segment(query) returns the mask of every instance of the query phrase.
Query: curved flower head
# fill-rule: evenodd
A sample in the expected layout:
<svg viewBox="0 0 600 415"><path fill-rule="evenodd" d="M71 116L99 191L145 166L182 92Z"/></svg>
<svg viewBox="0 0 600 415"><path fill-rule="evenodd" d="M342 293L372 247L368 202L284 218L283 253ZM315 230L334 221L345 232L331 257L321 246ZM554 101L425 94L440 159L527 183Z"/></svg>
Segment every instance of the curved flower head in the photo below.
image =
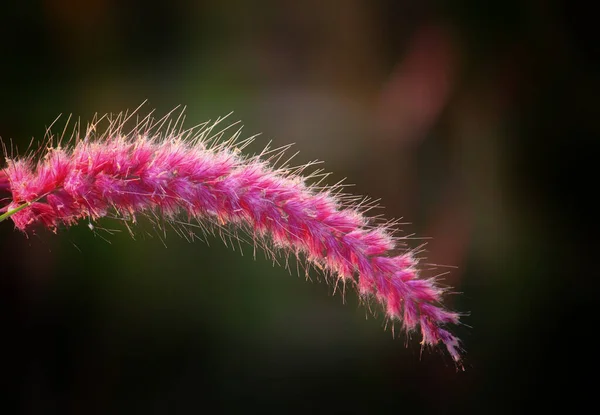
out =
<svg viewBox="0 0 600 415"><path fill-rule="evenodd" d="M382 223L365 214L372 206L340 192L341 186L321 187L318 173L304 175L307 166L296 168L275 165L285 149L264 151L260 154L243 156L242 151L251 140L238 141L240 130L224 141L223 132L214 133L219 122L188 130L183 130L176 120L172 128L163 129L166 119L155 121L148 117L127 133L124 128L127 114L108 121L106 132L96 137L97 121L91 123L84 136L75 136L72 145L49 147L40 158L8 159L6 167L0 171L0 191L7 190L13 200L4 208L17 228L25 232L37 225L56 231L59 227L75 225L83 219L94 220L107 216L115 216L133 221L140 215L180 223L201 222L203 228L218 232L244 233L269 253L281 250L299 257L332 276L333 280L354 285L362 299L372 298L381 304L389 320L399 321L406 332L420 331L423 347L443 344L457 365L461 360L460 341L445 327L458 324L460 315L444 308L441 303L444 290L432 279L422 279L415 250L408 249L404 240L394 235L394 223Z"/></svg>

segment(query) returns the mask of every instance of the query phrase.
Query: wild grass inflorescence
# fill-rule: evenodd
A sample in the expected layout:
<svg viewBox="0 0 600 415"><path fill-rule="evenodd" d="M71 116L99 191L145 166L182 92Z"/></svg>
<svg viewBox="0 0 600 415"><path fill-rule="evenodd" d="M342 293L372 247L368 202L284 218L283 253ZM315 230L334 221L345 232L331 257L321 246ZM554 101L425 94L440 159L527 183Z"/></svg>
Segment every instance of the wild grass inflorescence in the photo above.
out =
<svg viewBox="0 0 600 415"><path fill-rule="evenodd" d="M125 223L135 222L136 216L145 215L162 228L166 223L186 237L194 237L196 231L233 235L241 240L244 235L271 255L281 252L294 255L324 272L336 284L353 284L363 300L375 299L382 305L388 319L400 322L407 335L420 329L423 347L443 343L454 361L460 366L462 351L459 341L445 326L459 323L460 314L445 309L440 302L445 290L432 278L421 278L415 251L407 248L404 238L394 236L395 224L366 216L366 212L373 206L364 199L342 193L343 186L320 186L325 175L319 170L309 174L304 173L312 163L295 168L280 162L287 147L244 156L241 152L253 139L239 140L241 129L223 139L228 128L218 131L219 122L203 124L191 129L183 129L183 111L178 118L168 115L157 121L150 116L135 120L133 129L125 130L135 113L94 118L82 136L77 127L63 148L64 131L57 143L49 133L46 148L19 159L7 154L7 166L0 170L0 192L8 193L10 202L0 210L2 220L10 217L17 228L25 232L37 225L56 231L60 226L71 226L83 219L91 221L107 216L121 218ZM100 122L108 123L103 133L97 133Z"/></svg>

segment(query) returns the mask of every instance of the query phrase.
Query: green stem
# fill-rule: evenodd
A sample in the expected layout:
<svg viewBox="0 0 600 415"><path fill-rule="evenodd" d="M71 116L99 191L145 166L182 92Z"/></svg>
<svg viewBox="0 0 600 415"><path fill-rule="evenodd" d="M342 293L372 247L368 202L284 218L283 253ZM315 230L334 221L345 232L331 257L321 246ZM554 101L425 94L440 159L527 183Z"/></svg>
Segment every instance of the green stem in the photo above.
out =
<svg viewBox="0 0 600 415"><path fill-rule="evenodd" d="M11 216L25 208L31 205L31 202L27 202L13 209L8 211L0 216L0 222L1 222L7 219Z"/></svg>

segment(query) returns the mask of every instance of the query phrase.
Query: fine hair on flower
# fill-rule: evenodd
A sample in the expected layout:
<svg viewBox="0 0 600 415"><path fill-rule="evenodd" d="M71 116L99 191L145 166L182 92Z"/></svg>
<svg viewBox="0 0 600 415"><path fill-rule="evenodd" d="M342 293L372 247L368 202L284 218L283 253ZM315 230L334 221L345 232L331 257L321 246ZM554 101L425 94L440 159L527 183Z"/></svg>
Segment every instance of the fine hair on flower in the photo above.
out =
<svg viewBox="0 0 600 415"><path fill-rule="evenodd" d="M292 255L326 275L331 284L353 285L362 300L379 302L390 322L398 322L406 333L420 332L422 347L443 344L457 366L461 365L463 350L459 340L447 327L460 324L461 314L444 308L441 297L449 291L434 278L423 278L418 256L420 247L409 247L405 238L396 235L397 223L368 215L375 204L368 199L346 194L344 184L329 186L323 184L327 174L310 163L295 167L289 165L288 146L276 149L266 148L258 154L244 154L254 137L242 139L241 129L217 120L186 129L184 112L172 112L156 120L151 113L142 118L136 111L92 118L82 134L78 125L70 135L64 133L56 138L48 132L45 145L20 157L5 148L6 165L0 167L0 221L10 218L16 228L26 233L41 227L56 232L61 228L75 225L84 220L92 222L104 217L119 218L129 227L140 216L148 217L163 232L167 226L188 239L218 235L247 242L264 250L269 256Z"/></svg>

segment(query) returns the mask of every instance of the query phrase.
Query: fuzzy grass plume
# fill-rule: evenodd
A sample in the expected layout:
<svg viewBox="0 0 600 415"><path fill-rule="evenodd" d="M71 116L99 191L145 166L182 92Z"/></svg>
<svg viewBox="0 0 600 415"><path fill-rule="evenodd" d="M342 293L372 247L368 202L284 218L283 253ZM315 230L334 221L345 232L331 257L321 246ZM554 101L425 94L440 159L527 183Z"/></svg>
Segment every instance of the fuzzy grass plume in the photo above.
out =
<svg viewBox="0 0 600 415"><path fill-rule="evenodd" d="M163 229L166 223L182 235L194 237L196 231L233 236L242 240L244 235L272 256L279 252L300 258L322 271L336 284L352 284L364 300L374 299L382 305L388 318L393 321L400 321L407 334L420 330L422 347L443 344L455 362L460 366L462 349L459 340L445 327L459 323L460 314L445 309L441 302L444 291L433 279L421 279L415 251L407 248L404 239L394 236L394 223L367 216L366 212L374 206L366 200L342 193L343 185L320 186L325 174L318 170L309 174L304 173L311 163L293 169L281 161L287 147L274 150L266 149L256 155L242 155L242 151L253 139L239 140L241 129L223 139L229 127L218 131L219 120L189 129L183 129L183 112L176 118L170 114L158 120L149 116L134 120L135 111L114 116L94 117L82 136L77 127L63 148L64 132L57 142L48 134L46 147L21 159L7 153L7 166L0 170L0 195L8 195L1 210L0 222L10 217L17 229L26 232L39 225L54 231L61 227L74 225L84 219L91 221L104 217L114 217L133 223L140 214L148 217ZM107 128L99 134L98 127L104 122ZM133 122L134 128L127 130L126 125Z"/></svg>

